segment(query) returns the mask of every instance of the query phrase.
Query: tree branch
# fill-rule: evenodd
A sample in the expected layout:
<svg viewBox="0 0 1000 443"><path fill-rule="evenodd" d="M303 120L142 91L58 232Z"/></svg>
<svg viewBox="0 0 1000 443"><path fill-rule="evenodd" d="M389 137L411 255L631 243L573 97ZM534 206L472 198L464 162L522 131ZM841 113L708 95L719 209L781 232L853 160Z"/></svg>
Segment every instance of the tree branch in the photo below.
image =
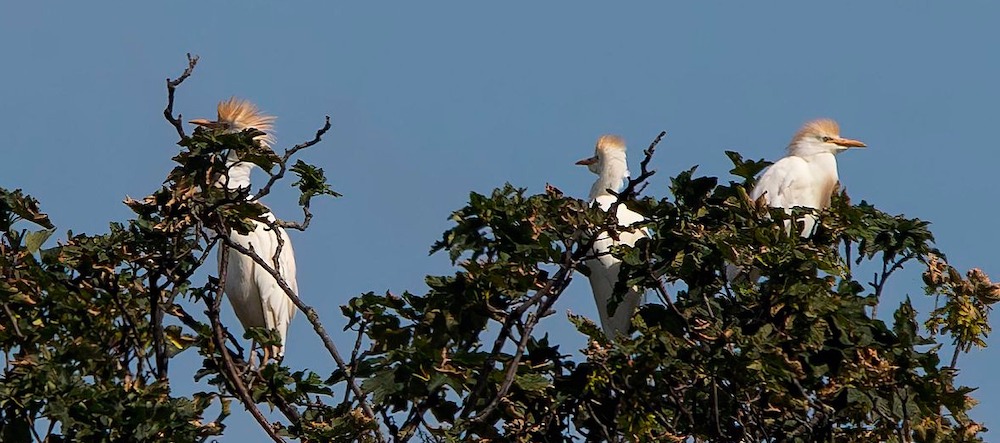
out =
<svg viewBox="0 0 1000 443"><path fill-rule="evenodd" d="M641 192L643 188L637 188L639 185L644 183L657 172L656 171L647 169L657 146L666 135L666 131L661 131L648 147L643 151L644 157L640 164L640 175L634 179L630 177L626 186L619 194L613 193L611 194L618 196L620 201L615 203L619 205L623 195L625 200L635 198ZM615 206L608 212L614 212Z"/></svg>
<svg viewBox="0 0 1000 443"><path fill-rule="evenodd" d="M225 337L219 316L220 306L227 275L229 250L223 245L221 251L219 284L209 307L208 312L213 331L213 338L218 348L226 375L238 397L246 408L275 443L283 443L284 439L277 435L270 423L262 414L254 402L235 367L225 346Z"/></svg>
<svg viewBox="0 0 1000 443"><path fill-rule="evenodd" d="M181 140L187 137L181 119L182 117L179 113L176 118L173 115L173 109L175 92L176 88L188 78L192 73L199 59L198 55L192 56L189 52L187 55L188 62L188 66L178 78L173 80L166 78L168 94L168 102L163 114L167 121L173 125Z"/></svg>
<svg viewBox="0 0 1000 443"><path fill-rule="evenodd" d="M310 147L320 142L322 138L331 127L330 117L326 115L324 126L319 129L312 140L298 144L291 148L285 151L278 164L279 168L278 172L270 176L268 181L253 197L250 201L256 201L269 194L271 187L279 180L284 177L287 170L287 162L293 155L299 151Z"/></svg>
<svg viewBox="0 0 1000 443"><path fill-rule="evenodd" d="M333 342L320 321L317 312L310 306L306 305L288 285L275 268L270 265L254 251L243 246L223 235L222 239L225 245L250 258L272 276L288 297L304 314L312 325L314 330L321 339L329 353L335 361L339 369L344 372L350 389L354 392L362 409L372 421L377 421L375 414L367 402L364 393L357 384L353 373L342 358ZM376 433L377 439L383 441L380 433Z"/></svg>
<svg viewBox="0 0 1000 443"><path fill-rule="evenodd" d="M159 272L154 270L149 272L147 276L149 283L149 301L151 313L150 314L150 326L153 337L153 344L155 355L157 380L164 381L168 379L168 367L169 361L166 354L164 333L163 326L163 312L161 300L161 294L162 288L159 286L158 281L160 276Z"/></svg>

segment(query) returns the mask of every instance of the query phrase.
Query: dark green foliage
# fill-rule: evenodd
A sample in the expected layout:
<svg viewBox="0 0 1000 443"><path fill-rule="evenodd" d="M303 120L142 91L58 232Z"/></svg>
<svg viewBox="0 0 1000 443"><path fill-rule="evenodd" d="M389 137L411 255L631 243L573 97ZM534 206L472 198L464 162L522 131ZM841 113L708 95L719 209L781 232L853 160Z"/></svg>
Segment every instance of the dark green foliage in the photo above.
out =
<svg viewBox="0 0 1000 443"><path fill-rule="evenodd" d="M662 301L638 310L632 334L610 343L592 321L573 315L569 320L590 340L581 358L571 358L556 339L533 331L591 256L591 239L602 230L619 230L613 217L551 187L536 196L509 184L487 195L471 193L468 205L451 214L454 224L431 249L447 253L457 270L451 275L426 277L426 293L365 293L346 302L341 310L355 347L347 354L328 377L271 361L249 370L249 356L218 320L223 275L201 282L191 280L197 268L216 266L210 252L227 244L226 231L248 232L266 211L249 189L231 190L217 184L226 177L225 156L231 150L280 179L295 148L282 156L253 141L255 129L233 134L200 130L180 141L181 149L163 187L141 200L126 199L136 218L96 236L70 234L56 246L43 248L54 227L35 201L19 191L0 190L0 343L7 359L0 383L0 441L203 441L223 432L233 398L241 408L273 407L285 417L278 423L259 422L272 435L308 441L595 441L940 442L981 441L982 426L968 419L972 389L953 383L960 353L985 344L990 306L1000 299L1000 287L976 268L963 275L945 262L925 221L883 213L867 202L853 206L845 193L837 194L811 239L788 233L784 223L804 215L801 207L790 216L748 198L747 192L766 163L728 152L736 179L725 186L691 168L670 179L672 197L622 202L646 216L651 237L612 252L623 261L619 290L640 285ZM906 297L885 292L885 282L903 266L921 266L928 295L940 298L937 309L920 317ZM316 195L335 196L322 169L299 161L290 167L304 209ZM172 357L196 351L204 365L193 375L168 370ZM171 392L170 379L193 377L212 391L184 397ZM254 328L243 335L264 344L277 342L275 331ZM889 325L874 315L884 299L898 305ZM872 282L857 281L854 269L876 270ZM727 263L743 271L731 282L724 277ZM939 357L942 340L955 347L949 359ZM305 318L323 335L315 312ZM216 418L204 416L211 405L222 410Z"/></svg>
<svg viewBox="0 0 1000 443"><path fill-rule="evenodd" d="M300 179L291 185L299 187L301 195L299 201L300 206L308 207L312 198L319 195L328 195L334 197L340 197L341 195L333 190L327 183L323 169L314 166L299 160L290 168L290 171L296 174Z"/></svg>
<svg viewBox="0 0 1000 443"><path fill-rule="evenodd" d="M883 297L884 281L905 264L941 266L927 222L883 213L868 204L851 205L845 194L837 195L831 208L821 214L822 229L809 240L787 234L784 213L748 199L746 190L766 162L744 162L738 154L728 153L742 182L717 187L717 179L685 171L671 180L672 199L638 201L629 206L647 215L653 238L615 252L625 263L622 278L660 294L665 302L640 309L632 336L610 344L592 322L576 317L571 320L591 339L583 361L571 361L554 346L529 334L538 317L552 314L546 301L558 296L574 268L587 256L587 236L577 234L607 227L606 216L552 190L532 197L508 185L489 196L471 194L469 205L452 215L456 224L433 249L446 250L461 270L453 276L428 278L429 292L423 296L366 295L352 300L343 312L371 339L368 357L359 364L376 401L406 420L389 427L405 440L428 412L439 425L422 427L427 434L445 440L570 441L574 434L593 441L895 441L978 441L982 427L968 418L971 388L953 385L954 369L941 363L933 332L949 332L961 350L982 343L986 314L1000 290L979 271L971 271L967 280L953 271L929 275L928 293L956 299L953 292L967 293L965 306L950 302L929 316L929 330L920 327L909 300L901 303L890 326L872 315ZM853 279L852 266L874 266L882 272L868 285ZM726 262L741 266L745 274L731 283L724 278Z"/></svg>

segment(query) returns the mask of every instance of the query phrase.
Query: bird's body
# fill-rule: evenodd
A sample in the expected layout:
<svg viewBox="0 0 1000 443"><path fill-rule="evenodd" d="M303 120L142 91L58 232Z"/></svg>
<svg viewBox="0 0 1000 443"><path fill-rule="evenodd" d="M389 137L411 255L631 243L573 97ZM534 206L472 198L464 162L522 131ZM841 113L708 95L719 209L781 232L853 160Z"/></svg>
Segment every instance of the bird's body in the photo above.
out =
<svg viewBox="0 0 1000 443"><path fill-rule="evenodd" d="M270 349L264 348L265 358L283 356L288 326L297 311L296 307L275 278L251 257L231 249L227 259L224 290L239 320L244 328L260 327L277 330L281 338L281 345ZM228 233L229 239L234 243L253 251L273 268L277 270L283 281L294 294L298 295L294 253L289 237L283 228L253 220L254 229L247 234L241 234L233 230ZM255 128L262 131L270 131L274 118L262 114L250 102L234 99L219 103L217 121L195 120L191 122L203 126L221 128L234 132ZM249 187L253 163L242 162L234 151L227 155L227 172L218 178L218 185L233 190ZM262 135L255 140L265 144L272 142L271 135ZM270 211L263 215L264 219L274 223L275 217ZM222 253L220 249L219 260L221 273ZM279 254L279 237L281 249Z"/></svg>
<svg viewBox="0 0 1000 443"><path fill-rule="evenodd" d="M637 240L646 235L646 231L642 229L633 229L616 233L617 240L607 232L598 233L591 250L596 257L585 262L590 272L589 278L603 329L609 339L628 334L631 317L641 301L641 294L634 288L629 288L616 309L614 315L610 315L608 304L612 300L620 269L621 261L610 254L611 247L615 245L624 245L633 246ZM618 192L621 188L624 180L628 177L628 173L624 142L617 136L606 135L599 138L595 156L578 162L576 164L587 165L592 172L598 174L598 179L592 187L589 197L591 202L596 203L603 211L609 211L618 199L608 191ZM616 217L620 226L629 227L644 220L641 215L629 209L623 204L619 204L616 209Z"/></svg>
<svg viewBox="0 0 1000 443"><path fill-rule="evenodd" d="M230 250L226 272L227 276L224 290L237 316L244 328L259 327L277 330L282 340L280 348L270 350L271 355L282 356L287 336L287 328L298 309L270 273L265 270L250 257ZM254 251L274 268L273 258L278 246L277 237L268 225L255 221L254 230L245 235L232 230L228 236L233 242ZM296 271L293 248L285 231L280 227L275 227L283 242L281 252L278 257L278 271L285 283L294 293L298 294ZM274 221L274 216L269 212L264 215L269 221Z"/></svg>
<svg viewBox="0 0 1000 443"><path fill-rule="evenodd" d="M807 123L793 138L789 146L787 155L766 169L749 195L755 200L763 197L769 206L777 208L784 208L788 214L795 207L803 207L819 210L829 207L833 193L839 181L835 155L851 147L865 147L864 143L839 137L839 126L833 120L823 119ZM811 235L815 229L816 217L810 214L805 217L801 236L806 237ZM790 224L786 221L786 227L790 228Z"/></svg>

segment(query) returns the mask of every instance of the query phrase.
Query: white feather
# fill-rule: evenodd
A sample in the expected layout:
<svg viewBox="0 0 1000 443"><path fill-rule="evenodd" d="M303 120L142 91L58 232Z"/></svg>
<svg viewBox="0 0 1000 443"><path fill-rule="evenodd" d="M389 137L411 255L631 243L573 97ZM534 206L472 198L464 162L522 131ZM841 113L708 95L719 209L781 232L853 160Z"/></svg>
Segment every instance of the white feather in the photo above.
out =
<svg viewBox="0 0 1000 443"><path fill-rule="evenodd" d="M620 270L620 260L610 254L611 247L617 245L634 246L636 242L647 234L644 229L636 229L631 231L623 230L617 233L619 240L615 241L607 232L600 233L594 242L592 251L597 257L586 263L590 271L589 279L599 314L602 327L606 335L611 339L620 334L627 334L631 318L641 301L641 293L634 288L630 288L616 308L614 315L610 315L608 306L613 297ZM627 227L644 220L641 215L627 208L623 203L617 207L616 214L620 227ZM602 195L595 200L603 210L608 211L617 198L610 195Z"/></svg>
<svg viewBox="0 0 1000 443"><path fill-rule="evenodd" d="M224 291L244 328L260 327L277 330L282 344L271 349L265 355L281 357L287 340L287 327L298 309L273 275L249 256L230 249L226 271ZM232 231L228 235L231 241L252 251L277 271L281 279L294 294L298 296L294 251L289 238L283 228L272 229L268 224L253 220L254 230L245 235ZM268 132L254 139L266 146L273 142L271 134L274 117L262 114L251 102L234 98L219 103L216 121L198 120L192 122L201 126L220 127L232 132L239 132L251 127ZM218 186L234 189L250 187L250 176L254 164L241 161L234 151L227 155L227 172L218 178ZM264 214L266 220L273 222L275 218L271 211ZM281 238L281 252L275 258ZM219 258L220 273L222 254L220 249Z"/></svg>
<svg viewBox="0 0 1000 443"><path fill-rule="evenodd" d="M788 155L776 162L765 170L749 194L755 200L763 197L770 207L783 208L788 215L796 206L820 210L829 207L832 195L839 181L836 159L835 155L851 147L864 147L865 143L839 137L839 126L834 120L821 119L806 123L794 136L788 148ZM804 222L800 237L809 237L814 233L818 220L816 214L805 214L799 221ZM732 281L740 274L741 268L727 262L725 271L727 280ZM787 232L791 232L791 222L787 219L784 223ZM750 272L751 281L755 279Z"/></svg>
<svg viewBox="0 0 1000 443"><path fill-rule="evenodd" d="M281 346L272 350L271 355L282 356L287 339L287 327L298 310L271 274L247 255L231 250L229 254L226 272L225 292L237 316L244 328L261 327L277 330L281 338ZM273 268L275 267L273 258L278 248L277 234L281 236L283 243L277 260L279 273L286 285L298 296L296 267L292 245L284 229L277 227L277 231L272 230L267 224L255 221L255 229L246 235L232 231L229 236L233 242L252 250ZM269 211L265 216L269 221L274 221L273 215Z"/></svg>
<svg viewBox="0 0 1000 443"><path fill-rule="evenodd" d="M616 309L614 315L610 315L608 306L614 295L614 289L619 277L621 261L610 254L611 246L620 245L634 246L638 239L648 235L648 231L642 228L626 229L645 219L641 215L627 208L625 204L618 204L616 211L616 215L620 227L627 228L617 231L617 241L607 232L598 233L591 250L595 258L587 261L586 265L590 272L589 278L603 329L608 338L612 339L619 335L627 335L631 318L641 301L641 293L635 288L629 288ZM596 156L577 163L588 165L590 170L598 175L598 179L591 188L590 197L592 203L596 202L602 210L609 211L618 199L608 191L619 191L628 174L624 142L616 136L605 135L599 139L596 150Z"/></svg>

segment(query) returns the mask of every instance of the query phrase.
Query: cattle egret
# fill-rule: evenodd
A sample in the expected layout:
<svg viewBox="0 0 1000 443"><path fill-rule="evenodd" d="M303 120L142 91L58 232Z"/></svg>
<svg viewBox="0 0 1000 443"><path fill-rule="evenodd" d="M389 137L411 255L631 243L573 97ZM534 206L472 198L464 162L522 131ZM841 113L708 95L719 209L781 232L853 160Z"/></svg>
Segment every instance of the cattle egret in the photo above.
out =
<svg viewBox="0 0 1000 443"><path fill-rule="evenodd" d="M750 197L755 200L763 196L769 206L783 209L790 214L793 207L803 207L820 210L828 207L835 188L838 183L838 173L835 155L850 148L859 148L867 146L860 141L843 138L839 136L839 125L832 119L820 119L806 123L793 137L788 147L788 154L766 169L751 192ZM804 226L800 236L807 237L813 233L817 220L815 215L809 214L804 219ZM790 230L790 222L786 221L786 228Z"/></svg>
<svg viewBox="0 0 1000 443"><path fill-rule="evenodd" d="M820 210L829 206L833 192L839 181L835 155L853 147L858 148L867 146L860 141L842 138L839 134L839 125L832 119L818 119L807 123L794 135L788 146L787 155L770 166L763 173L749 195L754 200L763 197L770 207L782 208L790 214L793 207L803 207ZM814 233L817 217L813 214L806 214L803 218L803 228L799 236L808 237ZM725 267L727 281L734 281L739 275L741 271L740 267L727 263ZM791 232L791 220L785 220L786 231ZM756 279L756 270L751 270L749 279Z"/></svg>
<svg viewBox="0 0 1000 443"><path fill-rule="evenodd" d="M244 328L259 327L278 330L282 344L271 349L264 347L264 362L273 356L283 357L288 325L296 312L296 307L273 276L247 255L233 251L229 255L224 290L237 316ZM271 263L278 248L278 235L282 240L281 252L277 258L279 274L286 285L297 295L296 269L292 245L284 229L277 226L273 229L265 223L254 221L254 230L245 235L232 231L228 235L231 241L253 251L266 261ZM213 121L202 119L190 121L196 125L236 132L251 128L271 132L274 117L262 114L254 104L244 100L232 98L219 103L217 120ZM254 164L240 161L235 151L230 151L226 163L228 173L219 178L219 185L233 190L250 187L250 174ZM272 135L260 135L254 139L266 146L273 142ZM276 221L271 211L263 215L268 221ZM219 260L221 265L222 253L220 249Z"/></svg>
<svg viewBox="0 0 1000 443"><path fill-rule="evenodd" d="M590 271L589 278L600 317L602 327L608 339L613 339L617 335L627 335L631 317L640 302L640 293L634 288L629 289L615 311L615 315L609 315L608 305L612 298L615 286L618 280L621 261L610 254L610 248L614 245L624 245L633 246L637 240L646 234L643 229L617 233L618 241L606 232L600 233L594 242L592 251L596 257L585 262ZM603 135L598 140L594 156L577 162L576 165L586 165L590 171L598 175L598 179L592 186L589 197L591 203L596 202L602 210L608 211L618 199L610 191L620 192L624 181L628 176L625 142L619 137L614 135ZM644 220L641 215L629 209L623 204L618 204L616 212L619 226L627 227Z"/></svg>

